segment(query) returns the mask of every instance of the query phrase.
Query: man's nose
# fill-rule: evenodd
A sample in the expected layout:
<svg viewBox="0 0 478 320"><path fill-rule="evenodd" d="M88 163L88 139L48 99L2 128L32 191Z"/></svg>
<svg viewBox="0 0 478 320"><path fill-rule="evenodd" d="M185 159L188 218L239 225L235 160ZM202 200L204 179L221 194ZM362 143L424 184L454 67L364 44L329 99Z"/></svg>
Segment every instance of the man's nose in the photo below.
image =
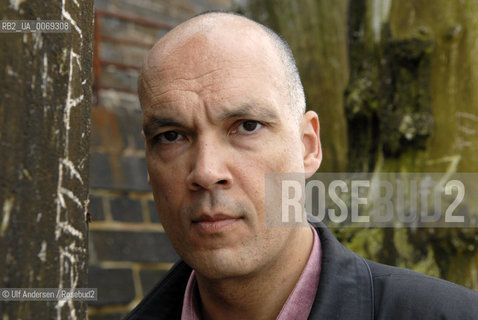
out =
<svg viewBox="0 0 478 320"><path fill-rule="evenodd" d="M190 189L194 191L205 190L211 190L215 188L221 188L228 189L232 184L232 176L229 167L231 160L226 151L220 144L211 141L198 143L196 151L194 156L192 169L187 178L187 184Z"/></svg>

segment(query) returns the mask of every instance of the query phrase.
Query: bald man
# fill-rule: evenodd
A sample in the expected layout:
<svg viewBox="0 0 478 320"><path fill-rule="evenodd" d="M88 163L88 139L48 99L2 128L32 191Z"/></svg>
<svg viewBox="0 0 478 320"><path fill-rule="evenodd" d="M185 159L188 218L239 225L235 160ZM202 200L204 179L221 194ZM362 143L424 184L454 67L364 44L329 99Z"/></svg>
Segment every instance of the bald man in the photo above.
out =
<svg viewBox="0 0 478 320"><path fill-rule="evenodd" d="M319 123L317 113L306 111L304 93L291 51L288 46L278 35L258 23L234 14L214 12L197 16L174 28L153 47L145 60L139 81L139 96L143 113L143 134L145 142L148 176L161 222L181 260L129 315L127 319L438 319L469 319L470 310L478 316L478 300L476 294L449 283L405 270L379 265L357 256L341 246L324 226L312 226L306 221L293 227L273 226L266 223L266 205L279 212L279 205L265 202L265 176L269 173L305 173L303 178L311 176L318 168L322 157L319 136ZM444 292L429 298L430 291Z"/></svg>

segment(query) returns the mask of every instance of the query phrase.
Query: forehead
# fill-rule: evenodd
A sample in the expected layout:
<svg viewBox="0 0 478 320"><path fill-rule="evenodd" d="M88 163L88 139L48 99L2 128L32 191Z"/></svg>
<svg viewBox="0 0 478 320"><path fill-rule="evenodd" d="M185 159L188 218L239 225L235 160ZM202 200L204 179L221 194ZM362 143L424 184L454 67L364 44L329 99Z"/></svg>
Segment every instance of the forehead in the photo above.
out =
<svg viewBox="0 0 478 320"><path fill-rule="evenodd" d="M260 25L246 18L225 14L210 14L191 19L175 28L165 35L152 49L146 60L146 65L153 66L161 61L165 57L173 56L178 53L186 51L187 47L199 50L204 49L204 53L210 55L216 51L220 54L249 55L248 59L253 57L252 53L256 52L260 56L267 58L267 60L275 60L277 54L274 49L272 38L268 34Z"/></svg>
<svg viewBox="0 0 478 320"><path fill-rule="evenodd" d="M279 59L273 47L269 41L264 41L264 35L253 29L233 29L229 26L224 29L217 28L207 33L199 32L188 34L185 39L181 33L177 38L169 36L164 43L159 43L151 52L143 67L142 80L140 84L142 88L142 107L146 114L149 108L173 104L199 96L210 99L219 104L227 104L231 100L242 98L241 102L251 105L257 102L265 104L270 103L277 104L284 101L284 76Z"/></svg>
<svg viewBox="0 0 478 320"><path fill-rule="evenodd" d="M231 20L235 23L220 24L213 26L190 28L169 33L155 45L148 55L143 66L143 79L155 79L155 72L167 70L176 71L186 78L198 77L202 73L215 71L224 71L238 69L254 69L257 76L268 76L272 79L279 79L283 74L283 69L277 50L270 39L262 28L245 23L241 21Z"/></svg>

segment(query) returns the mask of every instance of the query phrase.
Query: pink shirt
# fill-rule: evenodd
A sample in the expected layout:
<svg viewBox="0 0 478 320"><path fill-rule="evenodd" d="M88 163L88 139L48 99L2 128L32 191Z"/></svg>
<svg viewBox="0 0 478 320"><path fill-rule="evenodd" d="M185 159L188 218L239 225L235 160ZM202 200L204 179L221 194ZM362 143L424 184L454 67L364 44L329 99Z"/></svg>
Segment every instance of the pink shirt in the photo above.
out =
<svg viewBox="0 0 478 320"><path fill-rule="evenodd" d="M317 233L314 228L310 228L313 230L313 245L312 250L306 265L299 279L282 308L276 320L285 320L294 319L296 320L307 319L313 304L318 286L321 266L321 247L320 240ZM181 320L199 320L200 317L197 311L197 307L195 303L197 291L196 284L195 273L193 269L189 279L184 297Z"/></svg>

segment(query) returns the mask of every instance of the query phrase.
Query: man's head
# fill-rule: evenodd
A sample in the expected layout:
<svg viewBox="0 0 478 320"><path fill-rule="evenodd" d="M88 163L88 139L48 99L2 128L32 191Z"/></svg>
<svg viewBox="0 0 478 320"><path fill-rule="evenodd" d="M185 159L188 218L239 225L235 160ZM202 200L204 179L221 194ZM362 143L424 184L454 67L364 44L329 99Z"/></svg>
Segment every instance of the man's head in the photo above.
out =
<svg viewBox="0 0 478 320"><path fill-rule="evenodd" d="M210 13L191 19L172 30L155 45L145 60L139 84L140 99L143 112L143 131L145 139L148 174L160 219L178 254L202 276L208 278L240 277L266 270L296 249L301 240L301 228L273 228L265 225L265 174L272 172L315 172L321 161L318 117L312 112L302 113L305 105L302 87L288 48L280 43L279 38L264 27L244 17L222 13Z"/></svg>

